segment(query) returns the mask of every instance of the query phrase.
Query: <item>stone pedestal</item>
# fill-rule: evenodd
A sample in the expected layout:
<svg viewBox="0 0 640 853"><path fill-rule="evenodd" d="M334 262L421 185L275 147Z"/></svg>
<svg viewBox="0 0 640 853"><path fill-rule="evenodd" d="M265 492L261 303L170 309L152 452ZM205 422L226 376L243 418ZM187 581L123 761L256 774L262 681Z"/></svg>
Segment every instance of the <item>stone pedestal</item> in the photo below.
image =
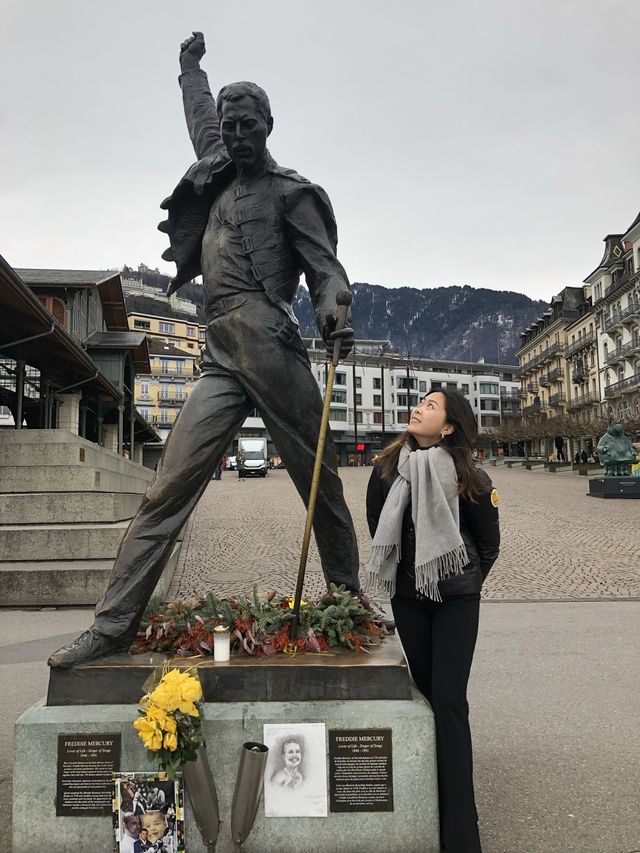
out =
<svg viewBox="0 0 640 853"><path fill-rule="evenodd" d="M216 853L237 852L230 835L231 805L242 742L263 740L263 723L324 723L327 729L392 728L394 795L394 812L329 813L327 817L303 818L266 818L262 802L252 831L242 848L247 853L439 853L439 842L434 720L430 706L415 692L409 700L252 702L207 703L205 711L205 734L209 761L216 782L222 824ZM13 850L22 852L44 850L50 853L66 853L71 850L113 850L111 817L55 817L57 737L61 733L122 733L121 771L146 771L154 769L132 725L137 715L135 705L98 705L46 707L42 701L33 706L16 721L13 817ZM204 848L187 801L186 814L186 849L191 853L204 853Z"/></svg>
<svg viewBox="0 0 640 853"><path fill-rule="evenodd" d="M79 435L80 407L81 393L65 393L58 396L58 407L57 428L69 430L76 435Z"/></svg>
<svg viewBox="0 0 640 853"><path fill-rule="evenodd" d="M589 489L588 496L609 499L640 499L640 477L629 477L594 477L589 480Z"/></svg>

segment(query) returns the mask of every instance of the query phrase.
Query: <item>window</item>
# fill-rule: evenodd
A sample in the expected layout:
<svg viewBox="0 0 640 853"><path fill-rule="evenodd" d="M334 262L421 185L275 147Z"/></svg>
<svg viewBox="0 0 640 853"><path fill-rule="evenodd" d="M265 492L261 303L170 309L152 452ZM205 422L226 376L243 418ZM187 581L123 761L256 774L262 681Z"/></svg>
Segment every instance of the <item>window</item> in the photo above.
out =
<svg viewBox="0 0 640 853"><path fill-rule="evenodd" d="M346 373L342 372L336 372L335 377L335 384L342 385L346 385Z"/></svg>
<svg viewBox="0 0 640 853"><path fill-rule="evenodd" d="M499 395L499 388L498 383L494 383L480 382L480 394L493 395Z"/></svg>
<svg viewBox="0 0 640 853"><path fill-rule="evenodd" d="M150 419L151 415L151 408L149 407L137 407L138 412L141 414L144 419L148 421Z"/></svg>
<svg viewBox="0 0 640 853"><path fill-rule="evenodd" d="M382 396L379 394L374 394L373 397L373 406L381 406L382 404Z"/></svg>
<svg viewBox="0 0 640 853"><path fill-rule="evenodd" d="M431 390L438 390L442 388L442 382L440 381L431 381Z"/></svg>
<svg viewBox="0 0 640 853"><path fill-rule="evenodd" d="M362 394L358 393L356 394L355 395L355 405L357 406L361 406L362 404Z"/></svg>
<svg viewBox="0 0 640 853"><path fill-rule="evenodd" d="M362 377L360 376L356 376L355 379L355 387L357 388L361 388L362 386Z"/></svg>
<svg viewBox="0 0 640 853"><path fill-rule="evenodd" d="M483 414L481 416L481 426L495 426L499 423L495 415Z"/></svg>
<svg viewBox="0 0 640 853"><path fill-rule="evenodd" d="M398 379L397 387L405 389L407 388L407 376L399 376ZM417 380L414 378L409 378L409 388L414 391L417 387Z"/></svg>
<svg viewBox="0 0 640 853"><path fill-rule="evenodd" d="M346 390L339 390L333 389L331 396L331 403L338 403L347 404L347 394Z"/></svg>
<svg viewBox="0 0 640 853"><path fill-rule="evenodd" d="M169 411L167 408L163 408L161 411L160 417L161 423L165 424L169 423Z"/></svg>
<svg viewBox="0 0 640 853"><path fill-rule="evenodd" d="M485 399L481 399L480 407L482 411L499 411L499 404L498 400Z"/></svg>
<svg viewBox="0 0 640 853"><path fill-rule="evenodd" d="M469 384L462 384L461 389L462 387L462 394L468 396L469 394Z"/></svg>
<svg viewBox="0 0 640 853"><path fill-rule="evenodd" d="M419 392L423 394L425 394L427 390L427 382L424 380L420 380L419 383Z"/></svg>
<svg viewBox="0 0 640 853"><path fill-rule="evenodd" d="M169 361L165 359L161 359L160 362L161 372L167 374L170 370L169 365Z"/></svg>
<svg viewBox="0 0 640 853"><path fill-rule="evenodd" d="M199 338L200 340L204 340L205 338L205 330L201 329L199 331Z"/></svg>
<svg viewBox="0 0 640 853"><path fill-rule="evenodd" d="M196 329L193 327L187 326L187 336L190 337L195 337L196 333Z"/></svg>
<svg viewBox="0 0 640 853"><path fill-rule="evenodd" d="M398 406L407 406L407 394L397 394L397 402ZM413 407L418 405L419 398L417 394L411 394L409 404Z"/></svg>
<svg viewBox="0 0 640 853"><path fill-rule="evenodd" d="M373 389L376 390L380 390L381 388L381 381L380 377L374 377L373 380Z"/></svg>
<svg viewBox="0 0 640 853"><path fill-rule="evenodd" d="M140 393L143 395L148 395L149 393L149 386L148 382L142 382L140 388Z"/></svg>
<svg viewBox="0 0 640 853"><path fill-rule="evenodd" d="M405 410L398 410L396 417L397 422L403 424L408 424L408 413L405 408Z"/></svg>
<svg viewBox="0 0 640 853"><path fill-rule="evenodd" d="M134 328L150 330L151 328L151 323L148 321L136 319L134 321Z"/></svg>
<svg viewBox="0 0 640 853"><path fill-rule="evenodd" d="M376 424L381 425L382 423L382 412L374 412L373 415L373 423Z"/></svg>
<svg viewBox="0 0 640 853"><path fill-rule="evenodd" d="M175 370L176 374L180 375L183 374L184 370L184 363L181 361L176 361L176 366Z"/></svg>
<svg viewBox="0 0 640 853"><path fill-rule="evenodd" d="M336 409L330 408L330 412L329 419L336 422L347 422L347 413L346 409Z"/></svg>
<svg viewBox="0 0 640 853"><path fill-rule="evenodd" d="M356 411L356 423L358 424L362 424L363 422L363 415L362 411Z"/></svg>
<svg viewBox="0 0 640 853"><path fill-rule="evenodd" d="M169 386L165 384L161 384L160 389L160 399L168 399L169 397Z"/></svg>
<svg viewBox="0 0 640 853"><path fill-rule="evenodd" d="M159 321L159 329L160 333L164 333L173 334L175 333L175 324Z"/></svg>

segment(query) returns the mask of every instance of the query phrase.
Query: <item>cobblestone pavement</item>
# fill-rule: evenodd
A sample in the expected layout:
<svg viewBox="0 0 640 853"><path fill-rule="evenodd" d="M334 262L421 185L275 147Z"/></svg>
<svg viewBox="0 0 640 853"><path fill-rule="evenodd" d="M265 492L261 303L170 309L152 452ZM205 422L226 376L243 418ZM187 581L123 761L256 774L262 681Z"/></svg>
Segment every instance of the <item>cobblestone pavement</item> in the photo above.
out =
<svg viewBox="0 0 640 853"><path fill-rule="evenodd" d="M640 573L637 554L640 541L640 506L633 500L603 500L586 497L587 479L573 475L486 467L500 495L502 552L485 585L483 597L496 600L628 598L640 597ZM304 507L286 472L278 469L263 479L239 480L235 472L226 472L220 482L212 481L192 517L170 593L172 597L194 597L212 589L224 596L250 591L255 583L261 593L271 589L294 592L305 518ZM365 491L371 468L339 469L359 539L361 568L367 558L370 540L365 517ZM319 595L324 585L317 550L312 540L305 584L305 596Z"/></svg>

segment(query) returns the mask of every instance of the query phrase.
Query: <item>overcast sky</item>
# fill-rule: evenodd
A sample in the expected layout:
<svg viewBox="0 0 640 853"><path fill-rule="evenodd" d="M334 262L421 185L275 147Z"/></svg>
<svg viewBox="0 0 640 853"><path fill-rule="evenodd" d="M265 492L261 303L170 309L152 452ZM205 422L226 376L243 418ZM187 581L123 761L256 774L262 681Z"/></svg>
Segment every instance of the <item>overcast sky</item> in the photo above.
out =
<svg viewBox="0 0 640 853"><path fill-rule="evenodd" d="M185 127L177 80L179 43L194 29L204 30L208 49L203 64L215 93L226 82L244 78L261 83L270 96L276 126L268 144L276 160L321 184L330 195L339 224L339 255L352 280L395 286L428 287L457 284L519 291L546 300L566 285L578 285L600 260L604 235L626 230L640 209L638 84L640 80L640 2L636 0L300 0L247 0L222 3L217 0L59 0L1 0L0 252L13 266L99 268L145 263L171 274L175 267L159 258L168 242L156 229L160 204L195 158Z"/></svg>

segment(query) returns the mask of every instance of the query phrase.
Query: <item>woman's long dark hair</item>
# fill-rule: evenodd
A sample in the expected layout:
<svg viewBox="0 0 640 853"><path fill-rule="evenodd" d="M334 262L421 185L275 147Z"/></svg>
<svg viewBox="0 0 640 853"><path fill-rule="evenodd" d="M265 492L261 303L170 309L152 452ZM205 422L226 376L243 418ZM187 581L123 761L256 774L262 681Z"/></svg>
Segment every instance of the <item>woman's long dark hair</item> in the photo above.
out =
<svg viewBox="0 0 640 853"><path fill-rule="evenodd" d="M454 462L459 483L458 494L474 501L481 490L481 487L473 460L473 450L478 433L477 422L472 409L466 397L456 390L434 389L425 396L440 392L445 399L446 422L455 429L437 443L451 455ZM376 463L380 465L383 476L391 476L396 472L400 450L406 443L412 451L420 447L410 432L406 431L395 439L379 454Z"/></svg>

